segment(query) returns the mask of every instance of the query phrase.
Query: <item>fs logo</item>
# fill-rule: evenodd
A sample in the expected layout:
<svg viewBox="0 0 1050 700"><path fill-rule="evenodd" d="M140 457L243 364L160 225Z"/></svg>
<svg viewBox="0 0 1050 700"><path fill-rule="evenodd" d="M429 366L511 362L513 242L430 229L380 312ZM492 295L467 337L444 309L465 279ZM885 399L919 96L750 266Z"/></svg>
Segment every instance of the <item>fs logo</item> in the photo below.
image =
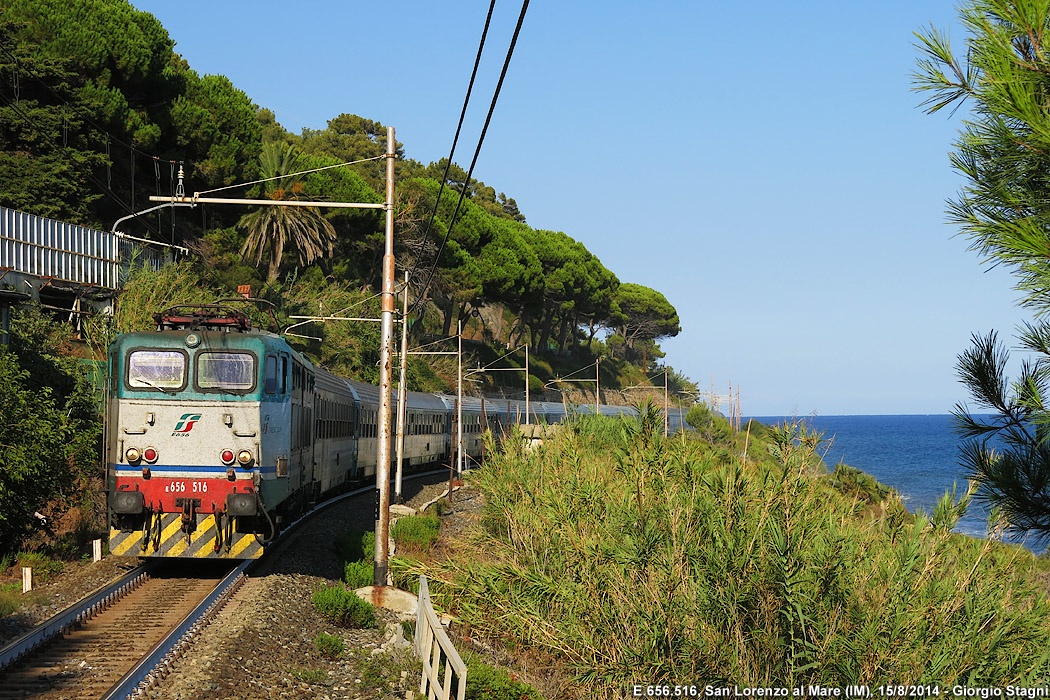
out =
<svg viewBox="0 0 1050 700"><path fill-rule="evenodd" d="M172 435L175 436L187 435L192 429L197 421L201 420L201 414L197 413L188 413L183 415L176 425Z"/></svg>

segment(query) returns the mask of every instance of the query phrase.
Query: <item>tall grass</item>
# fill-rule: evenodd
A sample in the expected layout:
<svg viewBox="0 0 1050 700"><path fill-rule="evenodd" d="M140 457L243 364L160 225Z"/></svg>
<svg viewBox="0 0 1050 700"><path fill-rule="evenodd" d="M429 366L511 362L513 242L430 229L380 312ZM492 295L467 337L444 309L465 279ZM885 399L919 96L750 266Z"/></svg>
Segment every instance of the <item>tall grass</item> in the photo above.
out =
<svg viewBox="0 0 1050 700"><path fill-rule="evenodd" d="M492 455L475 477L487 500L476 535L445 563L405 565L429 574L435 599L477 631L548 654L569 666L581 695L619 697L628 683L643 681L724 683L754 686L939 683L988 686L1048 680L1050 605L1032 581L1038 563L1026 549L952 535L949 530L966 503L947 498L932 516L910 517L892 492L875 507L857 492L856 478L843 490L819 463L819 438L797 425L774 430L743 459L738 445L726 450L681 434L664 440L658 420L644 414L641 421L582 421L564 428L540 449L528 452L514 440Z"/></svg>

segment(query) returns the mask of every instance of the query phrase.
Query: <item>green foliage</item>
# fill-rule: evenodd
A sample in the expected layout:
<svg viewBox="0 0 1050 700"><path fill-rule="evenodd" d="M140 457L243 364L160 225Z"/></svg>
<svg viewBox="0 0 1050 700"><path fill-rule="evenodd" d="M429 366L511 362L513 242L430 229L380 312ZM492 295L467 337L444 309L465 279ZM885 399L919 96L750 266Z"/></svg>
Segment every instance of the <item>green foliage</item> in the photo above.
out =
<svg viewBox="0 0 1050 700"><path fill-rule="evenodd" d="M100 456L101 430L94 387L87 378L84 366L70 354L70 330L66 325L54 322L34 308L12 313L11 334L11 351L0 350L0 449L0 531L0 551L7 551L38 521L31 516L34 511L46 511L48 503L60 509L75 505L79 498L78 491L97 470Z"/></svg>
<svg viewBox="0 0 1050 700"><path fill-rule="evenodd" d="M34 569L34 577L40 581L45 581L64 570L65 566L63 562L57 560L43 553L37 552L19 552L15 557L15 566L19 568L28 567Z"/></svg>
<svg viewBox="0 0 1050 700"><path fill-rule="evenodd" d="M268 266L267 283L276 280L286 254L293 255L300 268L321 259L323 267L332 255L336 232L332 224L313 207L287 206L260 206L256 211L242 217L238 225L248 232L240 252L247 262L257 266L265 259ZM263 185L265 197L274 201L307 199L302 176L295 174L306 169L300 153L296 148L282 141L264 144L260 157L261 175L266 181Z"/></svg>
<svg viewBox="0 0 1050 700"><path fill-rule="evenodd" d="M318 651L323 657L334 660L342 656L345 649L343 637L322 633L314 638L315 645Z"/></svg>
<svg viewBox="0 0 1050 700"><path fill-rule="evenodd" d="M1050 203L1045 195L1045 173L1050 164L1050 116L1045 107L1045 97L1050 87L1050 70L1044 31L1050 19L1050 7L1042 0L970 0L959 6L959 18L968 33L964 60L955 57L947 35L932 27L918 35L920 56L915 77L916 89L928 94L923 104L930 113L946 107L959 108L964 102L972 108L972 118L964 122L950 162L968 182L956 200L950 203L949 214L984 260L1011 266L1019 278L1017 288L1023 293L1022 304L1042 313L1050 310L1050 259L1046 254L1045 236L1050 223Z"/></svg>
<svg viewBox="0 0 1050 700"><path fill-rule="evenodd" d="M465 696L466 700L542 700L542 696L529 685L514 678L511 673L504 669L487 664L474 655L468 655L465 659L467 670Z"/></svg>
<svg viewBox="0 0 1050 700"><path fill-rule="evenodd" d="M0 618L6 617L19 609L23 602L21 590L21 583L14 583L0 587Z"/></svg>
<svg viewBox="0 0 1050 700"><path fill-rule="evenodd" d="M636 284L624 283L619 286L612 300L614 305L613 316L618 332L623 338L627 348L632 348L636 342L676 336L681 330L676 310L661 293L656 290Z"/></svg>
<svg viewBox="0 0 1050 700"><path fill-rule="evenodd" d="M292 670L291 674L295 679L308 684L324 684L328 679L328 672L323 669L318 669L300 668Z"/></svg>
<svg viewBox="0 0 1050 700"><path fill-rule="evenodd" d="M960 356L957 366L958 373L982 412L991 411L990 415L973 414L961 404L954 408L956 431L966 440L961 449L961 460L970 477L977 485L977 498L998 507L1007 525L1016 532L1030 534L1044 541L1050 540L1050 417L1043 397L1050 397L1048 382L1050 363L1050 324L1025 326L1020 335L1021 349L1033 354L1031 359L1022 364L1020 376L1011 382L1005 373L1011 354L994 331L982 337L974 335L971 347Z"/></svg>
<svg viewBox="0 0 1050 700"><path fill-rule="evenodd" d="M872 476L858 469L840 462L835 467L831 474L829 483L844 494L856 497L870 504L877 504L898 497L893 489L880 483Z"/></svg>
<svg viewBox="0 0 1050 700"><path fill-rule="evenodd" d="M374 578L375 537L374 532L369 531L349 530L336 539L335 546L344 568L343 580L349 587L354 589L372 585Z"/></svg>
<svg viewBox="0 0 1050 700"><path fill-rule="evenodd" d="M349 561L345 563L343 580L350 588L355 589L373 585L375 576L374 567L374 560L361 559L354 561Z"/></svg>
<svg viewBox="0 0 1050 700"><path fill-rule="evenodd" d="M389 571L393 585L399 589L411 592L418 595L419 583L419 574L420 560L400 554L390 559Z"/></svg>
<svg viewBox="0 0 1050 700"><path fill-rule="evenodd" d="M333 586L319 589L313 594L312 603L324 617L334 623L351 628L375 627L375 610L373 606L342 586Z"/></svg>
<svg viewBox="0 0 1050 700"><path fill-rule="evenodd" d="M437 541L440 528L440 521L438 517L431 515L415 515L398 518L391 529L391 535L398 546L420 552L428 552Z"/></svg>
<svg viewBox="0 0 1050 700"><path fill-rule="evenodd" d="M486 496L480 529L443 562L405 564L398 577L426 572L435 602L478 632L525 649L551 655L576 670L575 684L595 697L616 697L639 676L663 684L704 677L712 683L757 686L877 684L885 683L999 686L1024 677L1045 677L1049 672L1050 606L1035 577L1042 567L1026 549L949 534L946 529L965 508L965 499L951 500L933 517L903 518L899 501L892 495L860 516L856 497L840 491L820 466L821 436L798 422L777 427L752 446L756 459L717 458L710 445L682 434L664 440L657 424L643 415L642 421L607 420L613 429L595 430L580 422L530 452L509 439L473 477Z"/></svg>
<svg viewBox="0 0 1050 700"><path fill-rule="evenodd" d="M379 378L378 367L381 330L379 324L332 321L323 323L312 323L301 326L291 332L322 339L318 341L288 336L289 340L332 372L366 382L377 383ZM299 278L286 278L281 284L271 287L267 296L282 302L284 312L289 314L370 317L378 317L380 312L378 295L367 293L348 283L333 282L316 272Z"/></svg>
<svg viewBox="0 0 1050 700"><path fill-rule="evenodd" d="M714 412L705 404L699 403L693 406L686 415L686 422L704 439L712 443L723 444L731 438L732 434L728 419L721 415Z"/></svg>

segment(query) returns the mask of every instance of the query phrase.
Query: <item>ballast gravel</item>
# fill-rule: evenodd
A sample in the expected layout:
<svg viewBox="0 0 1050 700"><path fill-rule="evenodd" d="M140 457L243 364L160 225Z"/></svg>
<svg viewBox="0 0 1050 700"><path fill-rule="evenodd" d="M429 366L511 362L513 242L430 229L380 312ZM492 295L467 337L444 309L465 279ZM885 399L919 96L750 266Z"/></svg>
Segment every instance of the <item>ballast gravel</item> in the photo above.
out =
<svg viewBox="0 0 1050 700"><path fill-rule="evenodd" d="M273 700L289 698L315 698L319 700L413 698L418 690L420 666L403 634L397 614L377 608L377 628L360 630L340 627L325 620L312 605L312 594L319 588L339 583L342 572L332 542L349 529L371 530L374 525L374 494L344 500L307 524L294 542L267 569L247 579L227 604L148 689L143 697L170 700ZM137 564L133 557L105 557L102 562L71 565L39 588L39 602L0 620L0 644L6 643L99 587L115 579ZM434 476L405 482L406 505L418 507L437 498L448 488L448 479ZM314 640L323 633L343 638L345 650L337 660L323 657Z"/></svg>

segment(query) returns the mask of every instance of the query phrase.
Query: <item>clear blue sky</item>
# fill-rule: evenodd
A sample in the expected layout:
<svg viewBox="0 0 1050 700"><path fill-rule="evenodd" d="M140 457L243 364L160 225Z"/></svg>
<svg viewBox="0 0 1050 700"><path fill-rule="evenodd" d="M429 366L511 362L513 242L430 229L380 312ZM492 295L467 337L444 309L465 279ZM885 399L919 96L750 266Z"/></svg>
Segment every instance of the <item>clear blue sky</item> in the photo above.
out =
<svg viewBox="0 0 1050 700"><path fill-rule="evenodd" d="M966 396L953 371L956 358L973 333L998 328L1007 339L1026 314L1014 306L1013 278L1003 269L987 272L946 219L945 203L962 185L947 157L963 114L927 116L916 107L921 98L910 90L916 54L913 32L931 24L949 31L959 49L964 40L951 0L850 3L833 0L735 2L538 1L531 4L474 177L515 199L532 227L565 231L592 251L621 279L661 290L680 313L683 333L662 343L669 363L707 388L739 387L744 415L944 413ZM484 0L278 3L132 0L162 20L184 58L201 74L224 74L291 131L321 127L340 113L354 113L395 127L409 157L428 163L448 154L488 5ZM484 64L456 161L468 166L521 4L500 0L495 12Z"/></svg>

